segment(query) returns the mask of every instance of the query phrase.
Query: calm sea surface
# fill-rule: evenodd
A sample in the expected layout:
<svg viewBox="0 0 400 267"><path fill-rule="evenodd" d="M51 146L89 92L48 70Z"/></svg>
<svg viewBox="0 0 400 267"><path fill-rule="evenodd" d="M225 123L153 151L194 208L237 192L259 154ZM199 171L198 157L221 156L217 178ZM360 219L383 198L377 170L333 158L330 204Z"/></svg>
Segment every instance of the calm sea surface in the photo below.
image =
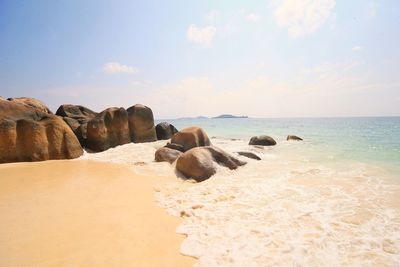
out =
<svg viewBox="0 0 400 267"><path fill-rule="evenodd" d="M210 137L238 138L247 140L256 135L266 134L271 136L277 140L278 144L285 141L287 135L292 134L300 136L304 139L304 143L301 149L301 154L307 153L311 160L322 161L329 164L342 163L345 161L353 161L371 164L376 164L392 172L400 173L400 117L358 117L356 118L299 118L255 119L251 118L245 119L185 119L167 120L179 129L190 126L196 125L204 128Z"/></svg>

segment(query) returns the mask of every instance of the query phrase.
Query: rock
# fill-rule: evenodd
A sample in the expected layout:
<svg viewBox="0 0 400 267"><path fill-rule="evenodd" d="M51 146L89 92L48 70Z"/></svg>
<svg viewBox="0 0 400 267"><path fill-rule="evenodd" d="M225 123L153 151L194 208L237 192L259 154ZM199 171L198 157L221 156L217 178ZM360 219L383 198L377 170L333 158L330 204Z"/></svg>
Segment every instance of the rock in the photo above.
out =
<svg viewBox="0 0 400 267"><path fill-rule="evenodd" d="M177 150L182 152L186 152L184 150L184 147L181 145L168 142L165 146L165 147Z"/></svg>
<svg viewBox="0 0 400 267"><path fill-rule="evenodd" d="M84 147L86 147L87 129L87 122L95 117L97 113L85 107L78 105L64 104L59 107L56 112L56 115L63 117L64 121L70 126L74 133L77 137L80 143Z"/></svg>
<svg viewBox="0 0 400 267"><path fill-rule="evenodd" d="M97 113L85 107L78 105L67 104L63 104L57 109L56 114L58 116L71 118L79 121L82 120L87 121L93 118L97 115Z"/></svg>
<svg viewBox="0 0 400 267"><path fill-rule="evenodd" d="M41 101L37 99L24 97L20 97L16 98L8 98L7 100L12 102L19 103L39 111L49 114L53 114L47 106Z"/></svg>
<svg viewBox="0 0 400 267"><path fill-rule="evenodd" d="M157 139L160 140L165 140L169 139L178 131L173 125L168 123L169 122L162 122L156 125L156 131Z"/></svg>
<svg viewBox="0 0 400 267"><path fill-rule="evenodd" d="M209 146L204 147L196 147L189 150L184 153L177 159L176 168L179 172L183 174L187 178L192 178L198 182L204 181L216 173L217 168L216 163L229 168L230 169L235 169L247 163L237 159L217 147Z"/></svg>
<svg viewBox="0 0 400 267"><path fill-rule="evenodd" d="M64 117L63 119L66 123L71 129L78 139L82 147L85 147L86 145L86 137L87 127L87 123L81 124L80 125L79 121L68 117Z"/></svg>
<svg viewBox="0 0 400 267"><path fill-rule="evenodd" d="M132 141L136 143L151 142L156 141L157 139L156 133L154 125L154 119L152 111L149 107L139 104L137 104L127 109L129 120L130 137Z"/></svg>
<svg viewBox="0 0 400 267"><path fill-rule="evenodd" d="M256 145L267 146L271 146L276 145L276 142L272 137L264 135L260 135L262 136L256 136L251 138L249 144L250 145Z"/></svg>
<svg viewBox="0 0 400 267"><path fill-rule="evenodd" d="M242 152L237 152L237 154L238 154L245 157L257 160L261 160L261 158L255 154L251 152L244 152L240 151Z"/></svg>
<svg viewBox="0 0 400 267"><path fill-rule="evenodd" d="M128 112L123 108L119 108L113 107L114 108L109 108L96 115L96 116L87 123L87 132L86 147L95 152L104 151L112 147L125 144L132 142L129 135Z"/></svg>
<svg viewBox="0 0 400 267"><path fill-rule="evenodd" d="M290 140L302 141L303 139L297 136L293 135L288 135L287 138L288 142Z"/></svg>
<svg viewBox="0 0 400 267"><path fill-rule="evenodd" d="M79 157L83 154L83 150L77 138L67 124L59 117L49 113L42 102L14 100L0 100L0 163L28 161L36 161L60 159L70 159ZM29 105L33 103L40 103L44 106L36 105Z"/></svg>
<svg viewBox="0 0 400 267"><path fill-rule="evenodd" d="M183 147L183 151L186 151L190 149L196 147L208 146L212 145L207 135L203 129L198 127L190 127L182 130L181 130L173 135L171 139L171 143L180 145Z"/></svg>
<svg viewBox="0 0 400 267"><path fill-rule="evenodd" d="M161 147L163 148L159 148L155 153L155 161L159 162L163 162L166 161L170 163L173 163L182 153L182 152L177 150L166 147Z"/></svg>

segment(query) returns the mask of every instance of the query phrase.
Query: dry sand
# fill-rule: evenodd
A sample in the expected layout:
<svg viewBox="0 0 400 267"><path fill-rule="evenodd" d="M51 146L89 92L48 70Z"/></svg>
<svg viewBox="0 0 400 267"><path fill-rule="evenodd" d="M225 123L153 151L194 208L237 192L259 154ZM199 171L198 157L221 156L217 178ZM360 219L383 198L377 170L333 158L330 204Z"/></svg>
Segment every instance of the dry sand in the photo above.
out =
<svg viewBox="0 0 400 267"><path fill-rule="evenodd" d="M108 266L192 266L196 260L181 255L178 250L184 237L175 233L176 228L180 222L179 218L169 216L155 204L153 186L161 182L162 178L139 176L135 175L126 167L118 165L81 160L82 161L53 161L33 163L0 164L0 266Z"/></svg>

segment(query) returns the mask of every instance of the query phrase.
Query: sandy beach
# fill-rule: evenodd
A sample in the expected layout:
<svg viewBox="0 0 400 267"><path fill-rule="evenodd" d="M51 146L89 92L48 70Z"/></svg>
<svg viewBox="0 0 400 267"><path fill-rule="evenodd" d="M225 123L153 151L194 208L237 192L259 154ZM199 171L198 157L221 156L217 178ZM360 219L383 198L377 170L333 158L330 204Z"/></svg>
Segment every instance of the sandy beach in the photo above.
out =
<svg viewBox="0 0 400 267"><path fill-rule="evenodd" d="M181 219L169 215L156 205L153 187L168 178L135 175L127 167L114 164L80 160L78 161L53 161L32 163L0 164L0 266L143 266L193 266L195 259L183 256L178 251L184 236L174 233Z"/></svg>

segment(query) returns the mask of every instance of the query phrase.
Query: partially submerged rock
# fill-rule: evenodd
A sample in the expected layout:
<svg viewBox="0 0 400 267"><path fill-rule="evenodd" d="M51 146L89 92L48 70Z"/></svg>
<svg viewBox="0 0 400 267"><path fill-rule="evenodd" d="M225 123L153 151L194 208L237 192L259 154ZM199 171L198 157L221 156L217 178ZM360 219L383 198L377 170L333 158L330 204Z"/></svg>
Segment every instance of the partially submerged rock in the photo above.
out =
<svg viewBox="0 0 400 267"><path fill-rule="evenodd" d="M177 159L176 168L179 172L183 174L186 178L192 178L198 182L204 181L216 173L217 167L215 163L226 167L230 169L235 169L241 166L246 164L246 163L232 156L217 147L209 146L204 147L196 147L189 150L184 153Z"/></svg>
<svg viewBox="0 0 400 267"><path fill-rule="evenodd" d="M212 145L206 133L202 128L198 127L190 127L181 130L173 135L171 139L171 143L176 144L177 144L183 147L183 151L187 151L192 148L197 147L208 146Z"/></svg>
<svg viewBox="0 0 400 267"><path fill-rule="evenodd" d="M132 141L136 143L151 142L156 141L157 139L154 123L154 119L152 111L149 107L139 104L137 104L127 109L129 120L130 137Z"/></svg>
<svg viewBox="0 0 400 267"><path fill-rule="evenodd" d="M95 152L100 152L116 146L126 144L132 142L129 135L128 116L127 112L124 108L120 108L112 107L114 108L109 108L96 115L96 116L87 123L87 134L86 147Z"/></svg>
<svg viewBox="0 0 400 267"><path fill-rule="evenodd" d="M78 140L68 125L58 116L48 113L49 111L41 105L44 103L27 100L14 100L0 100L0 163L28 161L37 161L57 159L70 159L79 157L83 154L83 150Z"/></svg>
<svg viewBox="0 0 400 267"><path fill-rule="evenodd" d="M178 131L173 125L168 123L169 122L162 122L156 125L156 131L157 139L160 140L166 140L171 138L174 134L178 132Z"/></svg>
<svg viewBox="0 0 400 267"><path fill-rule="evenodd" d="M255 136L250 139L249 144L250 145L256 145L267 146L271 146L276 145L276 141L271 137L266 135L262 135L258 136Z"/></svg>
<svg viewBox="0 0 400 267"><path fill-rule="evenodd" d="M245 157L257 160L261 160L261 158L254 153L250 152L245 152L241 151L236 153L238 154Z"/></svg>
<svg viewBox="0 0 400 267"><path fill-rule="evenodd" d="M163 148L159 148L155 153L155 161L158 162L165 162L173 163L182 153L182 152L177 150L166 147L161 147Z"/></svg>
<svg viewBox="0 0 400 267"><path fill-rule="evenodd" d="M293 135L288 135L287 137L287 141L292 140L298 141L302 141L303 139L297 136Z"/></svg>

